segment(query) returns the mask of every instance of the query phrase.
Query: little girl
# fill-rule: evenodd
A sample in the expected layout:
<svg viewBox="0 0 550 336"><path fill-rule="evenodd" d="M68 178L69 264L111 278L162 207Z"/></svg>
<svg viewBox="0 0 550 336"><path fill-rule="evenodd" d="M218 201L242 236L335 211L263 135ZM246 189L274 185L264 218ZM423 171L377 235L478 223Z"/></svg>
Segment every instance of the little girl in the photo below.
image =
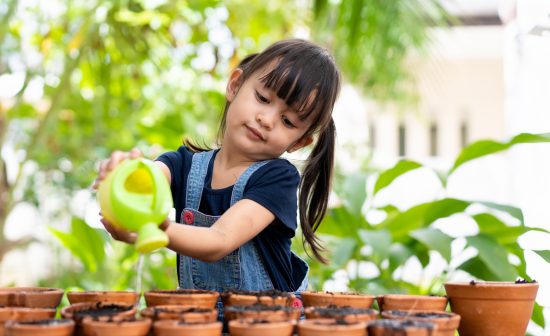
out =
<svg viewBox="0 0 550 336"><path fill-rule="evenodd" d="M180 288L194 288L220 291L233 290L274 290L301 292L307 288L308 265L291 251L291 239L296 234L298 213L305 242L316 258L323 262L322 249L314 233L326 212L332 172L335 140L335 128L331 113L340 88L340 74L331 55L324 49L308 41L293 39L276 42L261 53L248 56L231 74L226 89L226 103L218 135L218 149L212 150L203 149L188 141L176 151L163 154L156 160L170 183L177 216L177 223L164 222L162 226L169 237L169 248L178 253L178 279ZM305 165L301 178L296 168L288 161L279 157L285 152L292 152L315 143ZM124 159L138 157L142 154L136 149L129 153L114 152L109 160L102 162L96 185ZM135 241L134 234L115 228L103 219L103 224L115 239L131 243Z"/></svg>

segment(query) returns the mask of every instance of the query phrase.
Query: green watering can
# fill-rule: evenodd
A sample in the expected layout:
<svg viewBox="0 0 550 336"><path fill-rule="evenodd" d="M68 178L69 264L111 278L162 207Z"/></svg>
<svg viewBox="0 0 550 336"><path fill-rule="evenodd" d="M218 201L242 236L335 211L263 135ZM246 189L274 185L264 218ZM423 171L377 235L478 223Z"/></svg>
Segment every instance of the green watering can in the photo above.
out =
<svg viewBox="0 0 550 336"><path fill-rule="evenodd" d="M167 217L173 205L170 187L165 176L160 167L152 161L144 159L134 159L124 161L107 175L106 179L99 185L98 198L102 214L109 222L118 227L138 234L136 244L137 250L143 254L168 245L168 238L166 233L157 228Z"/></svg>

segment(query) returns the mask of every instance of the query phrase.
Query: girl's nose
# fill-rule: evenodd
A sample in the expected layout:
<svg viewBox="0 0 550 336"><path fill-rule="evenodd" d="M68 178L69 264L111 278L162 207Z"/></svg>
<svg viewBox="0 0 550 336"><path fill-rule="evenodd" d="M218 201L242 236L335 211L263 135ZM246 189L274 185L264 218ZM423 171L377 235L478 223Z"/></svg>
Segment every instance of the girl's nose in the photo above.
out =
<svg viewBox="0 0 550 336"><path fill-rule="evenodd" d="M256 116L256 120L260 125L260 126L269 130L273 129L274 122L275 116L274 118L275 113L265 112L261 112L263 113L258 113Z"/></svg>

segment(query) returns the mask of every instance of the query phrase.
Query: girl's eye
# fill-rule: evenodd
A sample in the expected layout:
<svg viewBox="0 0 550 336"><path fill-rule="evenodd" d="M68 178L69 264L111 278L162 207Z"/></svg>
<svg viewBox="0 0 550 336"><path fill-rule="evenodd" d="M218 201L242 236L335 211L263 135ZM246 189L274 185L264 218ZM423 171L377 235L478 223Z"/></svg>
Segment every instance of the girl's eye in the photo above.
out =
<svg viewBox="0 0 550 336"><path fill-rule="evenodd" d="M255 94L258 101L262 103L269 103L269 100L258 92L259 91L255 91Z"/></svg>
<svg viewBox="0 0 550 336"><path fill-rule="evenodd" d="M289 128L293 128L297 127L292 123L293 122L289 119L284 115L282 115L282 121L285 126Z"/></svg>

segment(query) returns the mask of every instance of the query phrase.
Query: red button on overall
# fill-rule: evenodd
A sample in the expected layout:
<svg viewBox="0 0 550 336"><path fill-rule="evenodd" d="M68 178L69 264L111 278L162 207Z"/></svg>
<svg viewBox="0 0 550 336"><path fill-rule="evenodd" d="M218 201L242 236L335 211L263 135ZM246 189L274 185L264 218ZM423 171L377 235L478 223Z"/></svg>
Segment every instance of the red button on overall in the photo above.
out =
<svg viewBox="0 0 550 336"><path fill-rule="evenodd" d="M296 297L292 303L292 307L297 308L301 308L302 306L302 301L299 299L297 298Z"/></svg>
<svg viewBox="0 0 550 336"><path fill-rule="evenodd" d="M191 211L187 210L183 213L184 220L186 224L193 224L194 222L194 215Z"/></svg>

